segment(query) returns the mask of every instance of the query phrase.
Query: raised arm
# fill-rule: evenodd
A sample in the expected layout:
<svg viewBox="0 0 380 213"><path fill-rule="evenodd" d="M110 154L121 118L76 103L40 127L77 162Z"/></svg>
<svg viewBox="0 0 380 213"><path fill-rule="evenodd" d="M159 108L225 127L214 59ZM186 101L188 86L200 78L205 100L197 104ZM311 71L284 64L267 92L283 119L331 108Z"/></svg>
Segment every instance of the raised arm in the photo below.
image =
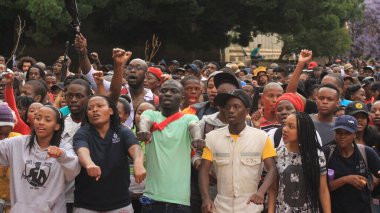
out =
<svg viewBox="0 0 380 213"><path fill-rule="evenodd" d="M86 75L91 69L91 65L90 61L88 57L87 46L87 41L85 37L80 33L78 34L76 34L75 42L74 43L79 55L79 64L83 74Z"/></svg>
<svg viewBox="0 0 380 213"><path fill-rule="evenodd" d="M99 56L97 52L94 52L90 53L91 60L92 59L94 62L93 66L94 66L96 70L100 70L102 66L100 61Z"/></svg>
<svg viewBox="0 0 380 213"><path fill-rule="evenodd" d="M9 74L5 75L5 92L4 90L5 96L5 100L8 104L9 107L14 111L16 118L17 121L16 122L13 130L23 135L31 134L30 133L30 129L28 125L22 120L18 111L15 99L13 88L14 76L12 73L7 73Z"/></svg>
<svg viewBox="0 0 380 213"><path fill-rule="evenodd" d="M118 48L114 48L113 51L113 55L112 55L114 62L114 74L111 81L110 92L109 97L117 104L120 93L122 83L123 73L124 68L126 64L132 55L132 52L123 50L123 49Z"/></svg>
<svg viewBox="0 0 380 213"><path fill-rule="evenodd" d="M308 62L312 57L312 51L306 50L305 49L301 51L298 61L297 65L290 80L286 90L287 93L296 93L299 79L302 73L302 71L307 61Z"/></svg>

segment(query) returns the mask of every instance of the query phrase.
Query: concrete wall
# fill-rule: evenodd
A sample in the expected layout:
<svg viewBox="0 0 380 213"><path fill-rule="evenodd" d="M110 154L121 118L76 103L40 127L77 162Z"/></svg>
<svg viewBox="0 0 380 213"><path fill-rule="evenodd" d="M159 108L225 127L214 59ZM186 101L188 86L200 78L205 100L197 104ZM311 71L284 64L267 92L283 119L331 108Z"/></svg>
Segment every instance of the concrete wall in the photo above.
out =
<svg viewBox="0 0 380 213"><path fill-rule="evenodd" d="M283 45L283 41L279 40L276 34L272 35L267 35L261 34L259 35L253 39L253 42L250 42L248 47L244 47L244 48L241 46L236 44L232 44L224 50L224 60L227 62L235 62L239 61L240 62L244 61L245 63L249 63L250 59L250 53L257 45L258 44L262 44L262 47L260 51L260 54L264 56L264 59L268 59L275 60L279 58ZM246 55L244 58L244 54L243 50L245 51Z"/></svg>

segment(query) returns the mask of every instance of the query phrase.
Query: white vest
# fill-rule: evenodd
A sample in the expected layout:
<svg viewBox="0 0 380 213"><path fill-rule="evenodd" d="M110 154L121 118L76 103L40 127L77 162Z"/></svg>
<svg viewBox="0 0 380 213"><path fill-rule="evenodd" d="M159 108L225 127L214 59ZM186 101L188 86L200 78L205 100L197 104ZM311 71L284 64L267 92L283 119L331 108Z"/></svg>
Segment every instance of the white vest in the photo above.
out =
<svg viewBox="0 0 380 213"><path fill-rule="evenodd" d="M256 205L252 203L248 205L246 204L250 196L256 192L257 192L259 182L261 177L262 167L262 156L266 141L268 137L264 131L247 126L244 129L239 135L238 141L234 142L229 133L228 126L212 131L206 135L206 146L210 149L213 154L213 164L217 180L217 196L215 200L215 205L218 213L245 213L260 212L264 209L262 205Z"/></svg>

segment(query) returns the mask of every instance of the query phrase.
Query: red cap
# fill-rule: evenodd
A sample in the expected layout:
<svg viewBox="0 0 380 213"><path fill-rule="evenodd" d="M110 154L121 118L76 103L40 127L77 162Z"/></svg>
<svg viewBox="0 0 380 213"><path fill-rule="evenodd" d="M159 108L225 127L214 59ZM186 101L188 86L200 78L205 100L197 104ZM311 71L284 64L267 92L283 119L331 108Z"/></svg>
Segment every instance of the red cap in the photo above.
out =
<svg viewBox="0 0 380 213"><path fill-rule="evenodd" d="M161 81L161 76L163 75L162 71L158 68L154 67L148 67L148 72L152 73L154 75L158 78L159 81Z"/></svg>
<svg viewBox="0 0 380 213"><path fill-rule="evenodd" d="M308 66L308 69L313 69L313 68L318 66L317 62L313 61L311 61Z"/></svg>

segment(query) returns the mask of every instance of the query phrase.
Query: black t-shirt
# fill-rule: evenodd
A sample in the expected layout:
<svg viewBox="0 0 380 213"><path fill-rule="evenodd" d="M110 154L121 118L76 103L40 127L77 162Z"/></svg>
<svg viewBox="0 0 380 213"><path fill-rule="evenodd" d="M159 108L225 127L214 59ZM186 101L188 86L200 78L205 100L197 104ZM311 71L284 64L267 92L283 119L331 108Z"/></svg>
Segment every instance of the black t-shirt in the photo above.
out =
<svg viewBox="0 0 380 213"><path fill-rule="evenodd" d="M370 194L368 186L361 190L359 190L350 184L346 184L341 187L335 190L330 192L331 200L332 212L336 212L355 213L359 212L364 213L371 213L370 198ZM328 163L326 168L334 170L335 174L334 180L349 175L360 175L367 178L367 170L365 162L356 145L354 152L350 157L346 158L342 157L339 153L338 148L335 148L333 153L329 160L328 158L330 151L329 145L322 148L323 149ZM377 176L377 173L380 169L380 160L376 152L371 148L366 146L365 149L368 164L368 168L371 173Z"/></svg>
<svg viewBox="0 0 380 213"><path fill-rule="evenodd" d="M96 130L92 127L88 125L80 128L74 136L73 141L74 149L77 150L82 147L86 147L89 149L91 158L94 163L101 168L101 178L97 181L92 177L88 176L86 169L82 167L80 173L76 178L75 182L74 201L74 206L77 207L97 211L108 211L118 209L129 205L131 203L129 193L130 178L128 156L128 149L133 145L139 143L132 131L125 127L121 127L116 131L109 129L104 139L102 139Z"/></svg>

